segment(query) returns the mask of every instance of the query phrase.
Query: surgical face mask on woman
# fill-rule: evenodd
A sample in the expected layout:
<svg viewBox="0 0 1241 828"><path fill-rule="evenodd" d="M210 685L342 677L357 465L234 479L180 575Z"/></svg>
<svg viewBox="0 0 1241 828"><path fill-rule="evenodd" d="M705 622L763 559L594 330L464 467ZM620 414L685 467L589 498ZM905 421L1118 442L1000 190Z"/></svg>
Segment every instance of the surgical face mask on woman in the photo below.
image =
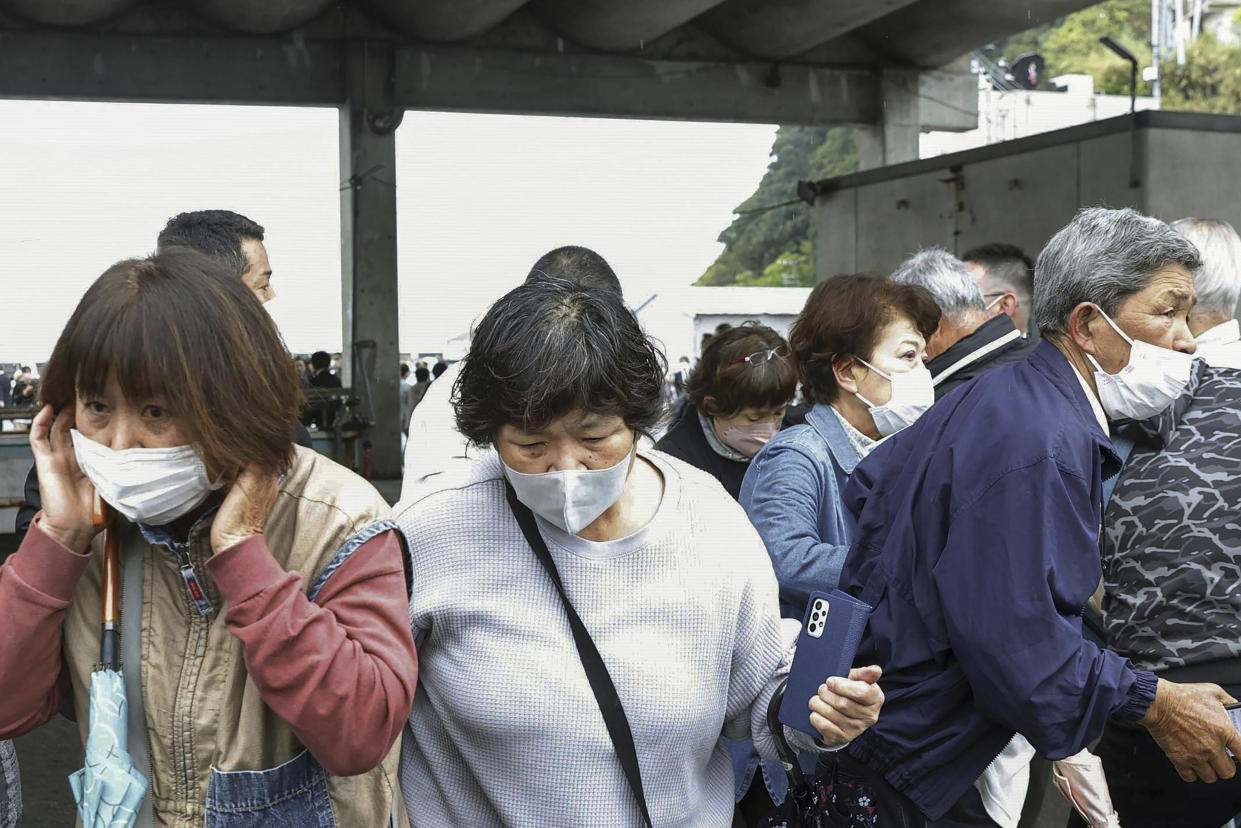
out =
<svg viewBox="0 0 1241 828"><path fill-rule="evenodd" d="M785 406L776 409L764 408L744 408L735 415L728 417L711 416L709 422L722 443L742 455L752 458L779 432L785 413Z"/></svg>
<svg viewBox="0 0 1241 828"><path fill-rule="evenodd" d="M565 415L539 428L527 430L511 425L501 426L493 439L503 470L519 501L545 520L565 532L576 536L622 498L637 454L637 434L618 416L578 411Z"/></svg>
<svg viewBox="0 0 1241 828"><path fill-rule="evenodd" d="M163 525L173 522L203 503L212 491L220 489L223 479L211 482L205 464L192 446L186 445L167 448L136 448L115 450L96 442L73 428L70 432L79 467L95 488L100 497L131 522L152 525Z"/></svg>
<svg viewBox="0 0 1241 828"><path fill-rule="evenodd" d="M907 371L887 373L859 357L858 361L891 383L892 389L889 401L878 406L855 391L855 396L867 407L880 434L885 437L892 435L915 422L935 401L932 379L928 369L920 361Z"/></svg>
<svg viewBox="0 0 1241 828"><path fill-rule="evenodd" d="M596 520L621 498L632 465L634 454L632 449L621 461L605 469L552 471L532 474L517 472L501 460L505 473L519 500L533 512L567 533L575 535Z"/></svg>
<svg viewBox="0 0 1241 828"><path fill-rule="evenodd" d="M720 435L722 441L731 448L748 457L753 457L779 431L779 423L773 420L764 422L745 425L730 425L724 429Z"/></svg>
<svg viewBox="0 0 1241 828"><path fill-rule="evenodd" d="M1150 343L1130 338L1102 309L1094 305L1105 321L1130 347L1129 362L1116 374L1107 373L1091 353L1084 354L1095 369L1094 375L1102 408L1110 419L1144 420L1168 408L1186 388L1191 375L1193 355L1154 345Z"/></svg>

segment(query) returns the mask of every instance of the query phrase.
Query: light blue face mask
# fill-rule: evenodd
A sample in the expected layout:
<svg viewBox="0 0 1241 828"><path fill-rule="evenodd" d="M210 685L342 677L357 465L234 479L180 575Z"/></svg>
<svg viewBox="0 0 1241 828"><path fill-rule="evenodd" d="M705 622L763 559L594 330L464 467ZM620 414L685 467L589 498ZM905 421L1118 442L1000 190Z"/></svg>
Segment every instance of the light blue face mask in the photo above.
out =
<svg viewBox="0 0 1241 828"><path fill-rule="evenodd" d="M567 533L575 535L596 520L621 497L634 459L634 449L626 457L612 467L596 470L570 470L528 474L517 472L501 461L505 473L519 500L533 512Z"/></svg>

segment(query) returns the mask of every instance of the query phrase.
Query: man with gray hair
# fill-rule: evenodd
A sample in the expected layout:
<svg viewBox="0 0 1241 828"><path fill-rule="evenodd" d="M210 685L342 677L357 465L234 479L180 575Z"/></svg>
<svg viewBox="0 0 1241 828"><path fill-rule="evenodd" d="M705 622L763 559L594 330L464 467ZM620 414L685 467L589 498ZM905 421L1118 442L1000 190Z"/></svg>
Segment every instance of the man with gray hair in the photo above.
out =
<svg viewBox="0 0 1241 828"><path fill-rule="evenodd" d="M1235 316L1241 293L1241 238L1227 221L1209 219L1185 218L1172 223L1172 228L1194 244L1200 253L1203 263L1194 276L1197 302L1189 317L1189 326L1198 346L1197 355L1213 367L1241 368L1241 328Z"/></svg>
<svg viewBox="0 0 1241 828"><path fill-rule="evenodd" d="M988 370L1007 363L1024 360L1037 344L1024 339L1008 314L999 314L989 319L982 293L972 271L966 264L943 248L921 249L899 266L892 276L893 281L923 287L933 296L942 313L939 327L926 344L927 367L932 376L937 399Z"/></svg>
<svg viewBox="0 0 1241 828"><path fill-rule="evenodd" d="M1033 314L1044 339L1027 359L993 369L931 408L911 426L884 441L858 466L841 495L857 519L857 529L838 587L875 607L857 654L858 663L879 663L884 670L888 699L879 722L838 756L840 775L869 783L894 825L1011 824L986 804L984 772L1018 732L1049 760L1076 756L1110 724L1144 728L1186 781L1232 779L1237 769L1227 750L1241 756L1241 739L1223 706L1233 699L1216 684L1179 684L1162 679L1084 638L1081 611L1101 580L1100 541L1103 481L1116 474L1120 464L1109 439L1110 421L1147 419L1166 410L1188 385L1194 345L1186 320L1194 299L1192 272L1201 264L1196 250L1164 223L1127 210L1084 209L1050 241L1037 262Z"/></svg>

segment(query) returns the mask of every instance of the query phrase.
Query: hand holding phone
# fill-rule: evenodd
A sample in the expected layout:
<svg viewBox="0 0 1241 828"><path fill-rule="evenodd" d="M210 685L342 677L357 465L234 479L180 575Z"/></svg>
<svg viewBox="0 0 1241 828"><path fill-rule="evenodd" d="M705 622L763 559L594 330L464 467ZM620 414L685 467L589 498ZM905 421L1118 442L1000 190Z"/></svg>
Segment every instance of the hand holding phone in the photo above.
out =
<svg viewBox="0 0 1241 828"><path fill-rule="evenodd" d="M815 592L811 594L804 618L779 715L779 719L784 725L817 738L821 735L810 721L810 699L819 695L819 686L832 677L849 677L853 661L872 608L863 602L839 590L828 592Z"/></svg>

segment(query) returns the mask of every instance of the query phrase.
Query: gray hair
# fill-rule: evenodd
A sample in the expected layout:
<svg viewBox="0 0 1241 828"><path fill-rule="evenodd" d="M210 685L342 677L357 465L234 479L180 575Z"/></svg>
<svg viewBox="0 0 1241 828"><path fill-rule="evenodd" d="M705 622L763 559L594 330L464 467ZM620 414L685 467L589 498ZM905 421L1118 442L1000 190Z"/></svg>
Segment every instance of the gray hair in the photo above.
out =
<svg viewBox="0 0 1241 828"><path fill-rule="evenodd" d="M1081 209L1070 223L1055 234L1038 257L1035 267L1032 326L1044 333L1066 333L1065 325L1073 309L1082 302L1092 302L1112 317L1123 299L1142 290L1154 272L1172 265L1181 265L1192 274L1202 263L1195 247L1162 221L1142 215L1131 209L1096 208Z"/></svg>
<svg viewBox="0 0 1241 828"><path fill-rule="evenodd" d="M892 275L892 281L922 287L931 294L945 318L954 319L971 310L985 311L985 305L980 288L968 266L944 248L934 247L920 250L902 263Z"/></svg>
<svg viewBox="0 0 1241 828"><path fill-rule="evenodd" d="M1172 229L1195 245L1204 263L1193 276L1197 296L1196 311L1217 312L1233 316L1241 295L1241 238L1227 221L1192 218L1179 219L1171 224Z"/></svg>

